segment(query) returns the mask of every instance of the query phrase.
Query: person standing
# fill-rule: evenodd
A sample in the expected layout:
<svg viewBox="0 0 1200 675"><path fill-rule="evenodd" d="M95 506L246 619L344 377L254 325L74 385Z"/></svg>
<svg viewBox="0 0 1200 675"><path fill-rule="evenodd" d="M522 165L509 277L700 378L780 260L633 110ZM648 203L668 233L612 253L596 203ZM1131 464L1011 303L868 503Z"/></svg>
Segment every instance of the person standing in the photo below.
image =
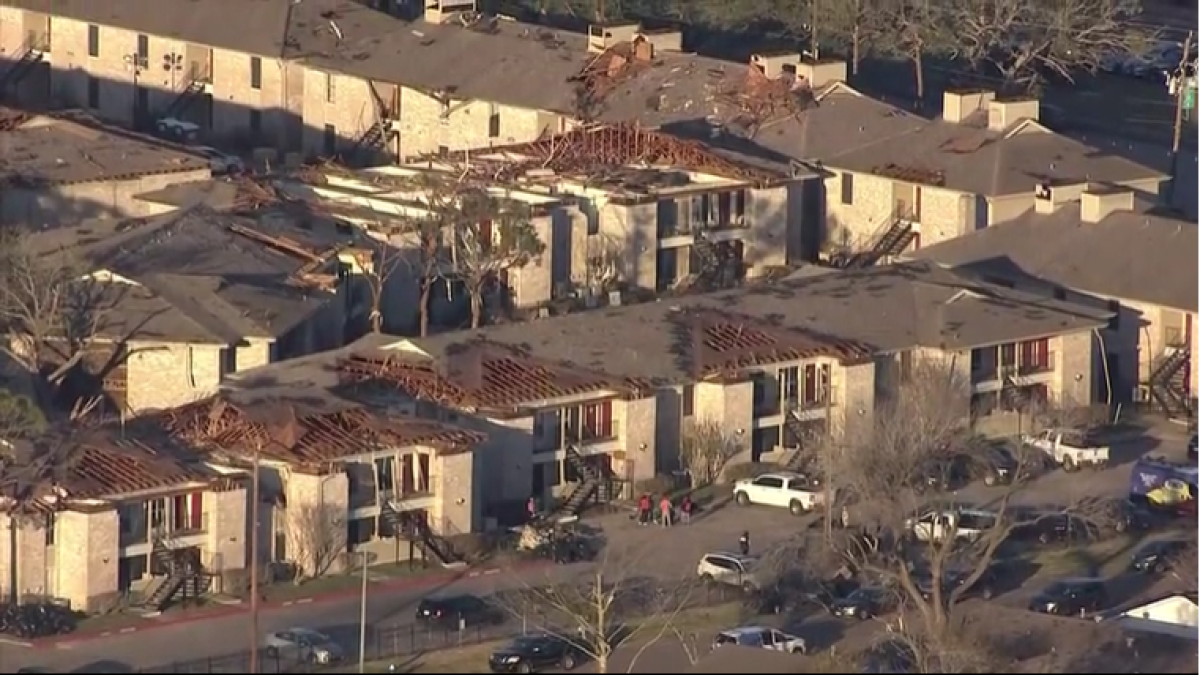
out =
<svg viewBox="0 0 1200 675"><path fill-rule="evenodd" d="M661 523L663 527L670 527L672 524L672 516L673 506L669 496L664 495L661 500L660 504L661 516Z"/></svg>
<svg viewBox="0 0 1200 675"><path fill-rule="evenodd" d="M531 495L527 502L527 515L529 523L537 519L537 505L535 497Z"/></svg>
<svg viewBox="0 0 1200 675"><path fill-rule="evenodd" d="M644 494L639 498L638 511L638 521L639 525L646 525L650 519L652 505L650 497L648 494Z"/></svg>
<svg viewBox="0 0 1200 675"><path fill-rule="evenodd" d="M680 509L681 515L681 522L686 525L690 524L691 516L693 508L693 504L690 495L685 495L681 503Z"/></svg>
<svg viewBox="0 0 1200 675"><path fill-rule="evenodd" d="M748 531L744 531L739 539L739 548L741 555L746 556L750 555L750 536Z"/></svg>

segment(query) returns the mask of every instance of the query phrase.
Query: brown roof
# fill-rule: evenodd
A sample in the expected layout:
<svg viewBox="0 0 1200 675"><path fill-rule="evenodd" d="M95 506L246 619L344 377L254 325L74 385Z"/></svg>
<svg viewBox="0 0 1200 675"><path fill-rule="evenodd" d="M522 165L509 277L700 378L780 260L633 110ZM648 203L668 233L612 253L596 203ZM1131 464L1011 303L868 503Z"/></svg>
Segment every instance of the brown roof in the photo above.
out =
<svg viewBox="0 0 1200 675"><path fill-rule="evenodd" d="M209 161L170 143L88 122L58 117L34 117L8 130L0 130L0 184L36 187L103 181L128 180L143 176L202 171L210 169Z"/></svg>
<svg viewBox="0 0 1200 675"><path fill-rule="evenodd" d="M388 415L345 401L320 400L320 394L315 392L311 397L289 400L257 401L250 405L242 404L234 394L224 394L163 413L159 418L168 430L179 438L206 450L232 452L243 457L257 451L264 456L305 466L317 466L386 447L428 446L446 453L466 451L486 439L482 434L424 419Z"/></svg>

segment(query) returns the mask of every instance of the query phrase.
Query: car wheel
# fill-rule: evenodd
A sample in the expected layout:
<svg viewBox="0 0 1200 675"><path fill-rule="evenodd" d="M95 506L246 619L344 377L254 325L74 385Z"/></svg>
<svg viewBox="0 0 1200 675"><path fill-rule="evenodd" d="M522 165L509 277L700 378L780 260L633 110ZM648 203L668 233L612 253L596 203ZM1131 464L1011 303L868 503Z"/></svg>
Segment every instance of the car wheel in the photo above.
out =
<svg viewBox="0 0 1200 675"><path fill-rule="evenodd" d="M1065 456L1062 461L1062 467L1064 471L1069 472L1073 472L1077 470L1077 465L1074 459L1069 456Z"/></svg>
<svg viewBox="0 0 1200 675"><path fill-rule="evenodd" d="M806 655L806 648L802 646L798 646L791 649L791 654Z"/></svg>
<svg viewBox="0 0 1200 675"><path fill-rule="evenodd" d="M981 593L981 598L986 601L991 600L994 596L994 590L989 587L985 587Z"/></svg>
<svg viewBox="0 0 1200 675"><path fill-rule="evenodd" d="M1129 525L1122 519L1118 519L1115 525L1115 531L1118 533L1123 533L1127 531Z"/></svg>
<svg viewBox="0 0 1200 675"><path fill-rule="evenodd" d="M533 671L532 665L527 661L520 664L517 669L517 672L522 673L532 673Z"/></svg>
<svg viewBox="0 0 1200 675"><path fill-rule="evenodd" d="M571 654L567 654L562 657L561 666L563 670L572 670L576 665L575 657Z"/></svg>
<svg viewBox="0 0 1200 675"><path fill-rule="evenodd" d="M740 506L747 506L751 503L748 495L745 491L740 491L735 495L735 499L736 503Z"/></svg>
<svg viewBox="0 0 1200 675"><path fill-rule="evenodd" d="M1043 545L1049 544L1051 539L1049 533L1040 533L1038 536L1038 542Z"/></svg>
<svg viewBox="0 0 1200 675"><path fill-rule="evenodd" d="M991 474L985 475L984 481L985 485L990 487L996 485L997 481L996 477Z"/></svg>
<svg viewBox="0 0 1200 675"><path fill-rule="evenodd" d="M712 584L715 580L711 574L705 573L700 575L700 579L703 583L708 584Z"/></svg>
<svg viewBox="0 0 1200 675"><path fill-rule="evenodd" d="M743 582L741 588L746 593L752 593L756 590L752 582L747 581Z"/></svg>
<svg viewBox="0 0 1200 675"><path fill-rule="evenodd" d="M797 499L795 499L790 502L789 507L790 512L794 515L798 516L802 515L807 512L802 502Z"/></svg>
<svg viewBox="0 0 1200 675"><path fill-rule="evenodd" d="M1157 561L1153 566L1153 572L1156 574L1161 574L1165 572L1166 568L1165 564L1161 561Z"/></svg>
<svg viewBox="0 0 1200 675"><path fill-rule="evenodd" d="M857 615L861 621L869 620L874 618L873 613L867 610L859 611Z"/></svg>
<svg viewBox="0 0 1200 675"><path fill-rule="evenodd" d="M278 649L272 646L270 646L265 649L265 654L270 658L274 659L278 659L279 655Z"/></svg>

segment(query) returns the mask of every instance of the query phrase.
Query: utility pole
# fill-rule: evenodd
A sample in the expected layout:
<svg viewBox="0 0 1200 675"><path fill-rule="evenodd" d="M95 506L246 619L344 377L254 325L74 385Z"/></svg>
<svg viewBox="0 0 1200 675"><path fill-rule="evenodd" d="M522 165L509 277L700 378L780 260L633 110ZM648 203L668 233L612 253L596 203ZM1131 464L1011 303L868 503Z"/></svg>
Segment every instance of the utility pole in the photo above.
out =
<svg viewBox="0 0 1200 675"><path fill-rule="evenodd" d="M368 551L362 550L362 577L360 607L360 629L358 673L365 673L365 655L367 640L367 608L368 586Z"/></svg>
<svg viewBox="0 0 1200 675"><path fill-rule="evenodd" d="M259 559L258 551L259 547L260 484L259 475L260 454L258 444L255 444L253 455L251 509L250 562L250 612L251 616L250 657L249 672L256 675L259 671L258 653L259 633L259 581L258 577Z"/></svg>
<svg viewBox="0 0 1200 675"><path fill-rule="evenodd" d="M1171 203L1177 193L1178 169L1178 160L1182 137L1182 126L1184 118L1185 99L1190 95L1189 91L1192 87L1196 73L1189 62L1191 49L1194 38L1194 31L1189 31L1184 42L1181 60L1176 74L1171 77L1176 77L1175 90L1176 102L1171 159ZM1193 71L1189 74L1189 67Z"/></svg>

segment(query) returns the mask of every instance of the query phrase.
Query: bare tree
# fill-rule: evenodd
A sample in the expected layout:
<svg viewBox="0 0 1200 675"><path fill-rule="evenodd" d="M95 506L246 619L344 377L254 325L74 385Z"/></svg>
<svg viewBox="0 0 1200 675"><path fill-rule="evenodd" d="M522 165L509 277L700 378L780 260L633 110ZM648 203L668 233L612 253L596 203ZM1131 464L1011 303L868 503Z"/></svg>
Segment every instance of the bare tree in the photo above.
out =
<svg viewBox="0 0 1200 675"><path fill-rule="evenodd" d="M616 665L613 657L619 647L629 657L620 659L631 673L642 653L665 637L672 636L681 611L685 609L695 586L690 579L669 582L634 575L634 571L644 568L638 551L650 550L637 548L632 556L606 552L590 574L578 581L537 585L519 581L517 590L496 596L498 604L520 621L526 628L554 635L570 643L583 655L596 663L596 672L607 673Z"/></svg>
<svg viewBox="0 0 1200 675"><path fill-rule="evenodd" d="M930 0L882 0L877 16L884 25L889 26L889 30L881 32L876 43L880 52L909 61L913 67L916 101L923 101L925 94L925 59L953 52L953 26L947 20L943 6Z"/></svg>
<svg viewBox="0 0 1200 675"><path fill-rule="evenodd" d="M288 504L284 512L284 522L289 550L296 566L295 580L297 584L326 574L346 548L346 530L345 515L326 504Z"/></svg>
<svg viewBox="0 0 1200 675"><path fill-rule="evenodd" d="M827 0L815 6L817 13L815 18L821 27L823 35L828 37L829 41L847 49L852 74L857 76L862 59L872 50L876 40L882 36L889 27L883 20L886 14L884 10L887 0L848 0L841 2Z"/></svg>
<svg viewBox="0 0 1200 675"><path fill-rule="evenodd" d="M820 454L823 474L837 476L839 493L846 502L846 528L829 534L826 541L851 568L880 578L894 585L905 605L914 608L921 625L921 639L936 643L950 639L952 610L972 587L987 574L1001 546L1018 525L1007 505L1020 484L1015 480L992 510L996 520L967 530L961 513L950 504L951 473L956 466L984 467L993 460L985 443L970 432L967 417L969 386L951 361L916 359L889 396L878 404L870 428L855 430ZM1022 474L1034 455L1018 449L1016 475ZM959 583L944 583L952 577Z"/></svg>
<svg viewBox="0 0 1200 675"><path fill-rule="evenodd" d="M961 55L977 65L988 64L995 68L1007 82L1027 88L1038 83L1046 73L1071 81L1079 71L1095 72L1106 58L1144 55L1156 37L1155 31L1129 20L1141 12L1141 0L1056 0L1049 2L1034 0L955 0L946 5L947 18L954 30L956 47Z"/></svg>
<svg viewBox="0 0 1200 675"><path fill-rule="evenodd" d="M680 442L679 457L682 467L687 471L692 488L713 484L718 480L722 471L728 463L742 448L735 438L716 420L706 418L693 421L686 425Z"/></svg>
<svg viewBox="0 0 1200 675"><path fill-rule="evenodd" d="M382 333L385 325L384 304L389 280L399 267L403 259L398 249L389 241L383 241L362 252L357 262L366 283L370 297L371 306L369 318L372 332ZM382 233L389 229L378 223L375 228Z"/></svg>
<svg viewBox="0 0 1200 675"><path fill-rule="evenodd" d="M615 290L623 277L623 251L620 243L614 238L601 233L589 238L589 247L587 252L586 267L587 272L586 285L589 292L598 295Z"/></svg>

